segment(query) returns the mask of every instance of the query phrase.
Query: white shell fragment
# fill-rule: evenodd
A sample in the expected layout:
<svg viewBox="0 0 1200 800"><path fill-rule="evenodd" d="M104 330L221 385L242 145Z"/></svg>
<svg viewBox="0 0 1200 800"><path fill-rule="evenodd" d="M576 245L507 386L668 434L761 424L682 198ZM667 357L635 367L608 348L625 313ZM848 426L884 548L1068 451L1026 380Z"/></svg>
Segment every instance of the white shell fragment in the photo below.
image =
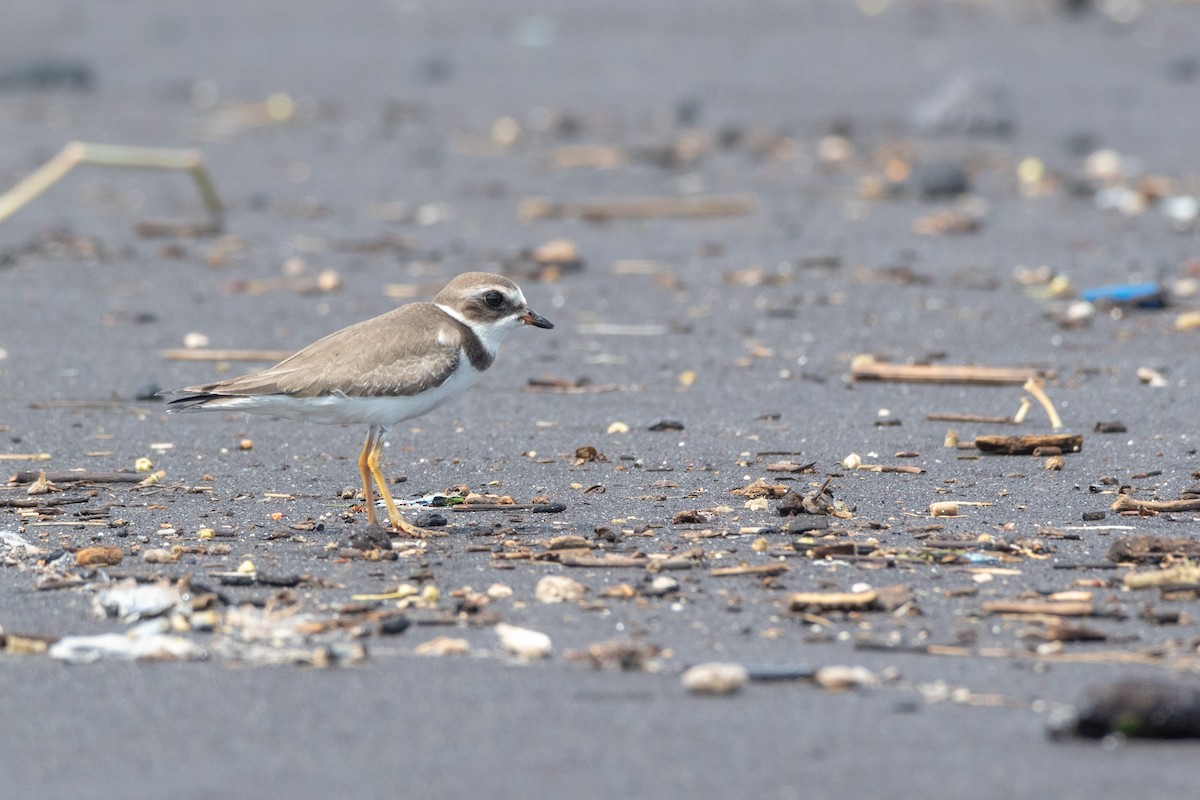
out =
<svg viewBox="0 0 1200 800"><path fill-rule="evenodd" d="M842 691L860 687L876 686L879 682L879 678L872 672L863 666L827 666L817 670L814 679L817 684L825 689L833 691Z"/></svg>
<svg viewBox="0 0 1200 800"><path fill-rule="evenodd" d="M93 605L99 617L116 616L129 621L159 616L174 608L182 602L181 592L177 587L166 583L139 584L133 579L128 579L118 583L112 587L101 591L93 598Z"/></svg>
<svg viewBox="0 0 1200 800"><path fill-rule="evenodd" d="M48 653L51 658L75 664L88 664L104 659L168 661L203 659L207 654L198 644L180 636L157 633L145 635L135 635L131 633L109 633L86 636L67 636L50 646Z"/></svg>
<svg viewBox="0 0 1200 800"><path fill-rule="evenodd" d="M576 603L582 600L587 590L585 586L579 582L566 576L556 575L546 575L539 580L535 590L535 596L541 603Z"/></svg>
<svg viewBox="0 0 1200 800"><path fill-rule="evenodd" d="M522 660L531 661L548 656L552 646L550 637L540 632L503 623L498 623L494 629L499 637L501 645L506 651L515 655Z"/></svg>
<svg viewBox="0 0 1200 800"><path fill-rule="evenodd" d="M749 680L748 671L741 664L721 662L711 662L694 666L685 671L681 677L684 687L694 694L724 695L733 693L741 689Z"/></svg>

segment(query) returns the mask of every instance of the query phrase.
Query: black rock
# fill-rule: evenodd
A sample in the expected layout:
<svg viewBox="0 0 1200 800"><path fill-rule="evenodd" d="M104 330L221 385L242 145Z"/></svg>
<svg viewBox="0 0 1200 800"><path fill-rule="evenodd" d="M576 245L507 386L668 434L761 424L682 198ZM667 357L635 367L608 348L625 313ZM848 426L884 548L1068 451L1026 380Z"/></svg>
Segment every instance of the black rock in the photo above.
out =
<svg viewBox="0 0 1200 800"><path fill-rule="evenodd" d="M969 190L969 180L965 170L956 164L945 162L939 162L916 166L911 178L911 183L922 197L931 198L953 197L965 193Z"/></svg>
<svg viewBox="0 0 1200 800"><path fill-rule="evenodd" d="M348 532L339 542L339 547L360 550L390 550L392 545L391 535L379 525L368 525L365 529Z"/></svg>
<svg viewBox="0 0 1200 800"><path fill-rule="evenodd" d="M418 515L414 521L415 526L422 528L430 528L443 527L448 525L448 519L443 515L439 513L430 511L426 511Z"/></svg>

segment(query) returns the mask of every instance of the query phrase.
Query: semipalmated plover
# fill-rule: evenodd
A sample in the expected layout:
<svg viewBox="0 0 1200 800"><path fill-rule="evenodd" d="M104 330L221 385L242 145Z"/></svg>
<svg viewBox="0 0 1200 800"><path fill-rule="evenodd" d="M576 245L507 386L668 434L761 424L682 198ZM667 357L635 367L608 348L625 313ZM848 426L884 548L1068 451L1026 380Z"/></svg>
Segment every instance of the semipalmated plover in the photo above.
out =
<svg viewBox="0 0 1200 800"><path fill-rule="evenodd" d="M380 467L380 457L390 426L426 413L471 386L493 363L503 337L521 324L550 329L554 324L530 309L518 285L503 276L473 271L457 276L429 302L415 302L332 333L266 370L236 378L162 393L179 396L168 403L168 411L231 411L260 413L282 418L332 424L363 423L370 427L358 461L369 524L378 524L370 479L375 480L394 530L415 536L426 534L400 517Z"/></svg>

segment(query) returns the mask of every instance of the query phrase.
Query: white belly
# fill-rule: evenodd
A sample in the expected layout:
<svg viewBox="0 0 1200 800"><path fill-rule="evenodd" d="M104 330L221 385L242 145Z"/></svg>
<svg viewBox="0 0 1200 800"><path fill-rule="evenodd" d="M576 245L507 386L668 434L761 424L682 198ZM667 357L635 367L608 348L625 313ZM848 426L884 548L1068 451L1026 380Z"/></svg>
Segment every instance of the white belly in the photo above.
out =
<svg viewBox="0 0 1200 800"><path fill-rule="evenodd" d="M307 398L298 398L282 394L221 398L193 408L197 410L250 412L294 420L330 424L356 424L379 425L386 428L429 412L450 398L464 391L476 382L481 373L474 369L464 358L452 375L441 385L412 396L376 397L363 398L335 395Z"/></svg>

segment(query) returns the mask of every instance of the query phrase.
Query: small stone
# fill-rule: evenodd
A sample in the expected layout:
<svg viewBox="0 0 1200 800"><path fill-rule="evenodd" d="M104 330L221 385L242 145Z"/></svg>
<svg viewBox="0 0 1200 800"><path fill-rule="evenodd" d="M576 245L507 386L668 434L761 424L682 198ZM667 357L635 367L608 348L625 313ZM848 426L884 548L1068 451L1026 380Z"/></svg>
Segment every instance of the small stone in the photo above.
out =
<svg viewBox="0 0 1200 800"><path fill-rule="evenodd" d="M606 433L611 434L622 434L630 432L630 426L626 423L618 421L614 421L607 428Z"/></svg>
<svg viewBox="0 0 1200 800"><path fill-rule="evenodd" d="M494 629L498 636L502 647L508 652L525 661L531 661L548 656L551 650L552 645L550 637L540 632L503 623L498 623Z"/></svg>
<svg viewBox="0 0 1200 800"><path fill-rule="evenodd" d="M831 666L818 669L814 679L817 684L823 688L834 691L841 691L864 686L873 686L879 683L878 677L872 672L863 666Z"/></svg>
<svg viewBox="0 0 1200 800"><path fill-rule="evenodd" d="M675 431L682 431L686 429L682 422L675 420L662 420L648 427L648 430L652 432Z"/></svg>
<svg viewBox="0 0 1200 800"><path fill-rule="evenodd" d="M154 564L163 564L176 563L179 559L180 555L164 548L155 548L144 551L142 557L144 562Z"/></svg>
<svg viewBox="0 0 1200 800"><path fill-rule="evenodd" d="M83 548L75 552L75 559L78 566L89 568L113 566L119 564L124 556L120 548L112 546L101 545L92 547Z"/></svg>
<svg viewBox="0 0 1200 800"><path fill-rule="evenodd" d="M242 451L249 451L253 449L253 443L252 439L244 438L239 441L239 449Z"/></svg>
<svg viewBox="0 0 1200 800"><path fill-rule="evenodd" d="M448 525L448 519L440 513L429 511L418 514L414 521L415 527L424 528L429 528L444 527Z"/></svg>
<svg viewBox="0 0 1200 800"><path fill-rule="evenodd" d="M914 187L922 197L929 199L958 196L969 191L969 180L965 170L953 163L937 162L918 166L914 171L911 179Z"/></svg>
<svg viewBox="0 0 1200 800"><path fill-rule="evenodd" d="M486 594L490 599L497 600L510 598L515 593L511 587L501 583L493 583L486 589Z"/></svg>
<svg viewBox="0 0 1200 800"><path fill-rule="evenodd" d="M640 593L645 596L656 597L661 597L679 590L680 586L679 581L672 577L664 575L659 575L652 579L644 589Z"/></svg>
<svg viewBox="0 0 1200 800"><path fill-rule="evenodd" d="M749 680L748 670L738 663L711 662L694 666L685 671L681 677L681 681L686 689L694 694L727 695L739 691Z"/></svg>
<svg viewBox="0 0 1200 800"><path fill-rule="evenodd" d="M539 580L535 590L535 596L541 603L577 603L582 600L587 590L583 584L569 577L560 575L546 575Z"/></svg>
<svg viewBox="0 0 1200 800"><path fill-rule="evenodd" d="M1084 512L1082 515L1082 521L1098 521L1106 518L1106 511L1093 511L1091 512Z"/></svg>
<svg viewBox="0 0 1200 800"><path fill-rule="evenodd" d="M397 635L406 631L411 625L411 621L405 614L396 614L384 618L380 621L379 632L382 635Z"/></svg>
<svg viewBox="0 0 1200 800"><path fill-rule="evenodd" d="M789 534L802 534L820 530L827 530L830 526L830 518L826 516L807 515L793 517L787 521L784 531Z"/></svg>
<svg viewBox="0 0 1200 800"><path fill-rule="evenodd" d="M377 526L368 526L362 530L355 530L342 537L338 547L363 551L370 550L391 550L392 542L390 535L383 528Z"/></svg>

